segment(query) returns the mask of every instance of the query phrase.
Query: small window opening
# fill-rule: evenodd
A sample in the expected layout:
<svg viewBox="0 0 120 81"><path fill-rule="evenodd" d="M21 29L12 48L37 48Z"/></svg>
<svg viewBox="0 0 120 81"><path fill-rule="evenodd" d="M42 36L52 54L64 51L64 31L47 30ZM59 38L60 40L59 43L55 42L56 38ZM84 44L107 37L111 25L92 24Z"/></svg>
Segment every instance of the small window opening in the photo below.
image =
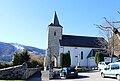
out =
<svg viewBox="0 0 120 81"><path fill-rule="evenodd" d="M54 36L56 36L56 32L54 32Z"/></svg>

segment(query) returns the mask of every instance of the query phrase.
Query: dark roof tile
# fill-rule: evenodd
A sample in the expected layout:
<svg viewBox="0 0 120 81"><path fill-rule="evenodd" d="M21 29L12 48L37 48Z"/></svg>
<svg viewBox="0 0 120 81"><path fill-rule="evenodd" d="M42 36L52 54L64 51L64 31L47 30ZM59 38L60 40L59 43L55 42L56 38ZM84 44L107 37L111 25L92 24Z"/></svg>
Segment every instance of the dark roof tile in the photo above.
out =
<svg viewBox="0 0 120 81"><path fill-rule="evenodd" d="M106 46L104 46L105 44L105 42L108 43L103 39L105 38L98 37L94 37L80 36L66 35L62 35L62 40L60 40L60 45L63 46L67 46L80 47L85 47L98 48L102 48ZM104 44L103 44L103 43L104 43Z"/></svg>
<svg viewBox="0 0 120 81"><path fill-rule="evenodd" d="M95 57L96 52L97 52L101 51L103 56L105 57L109 57L110 51L109 51L106 49L92 49L88 55L87 58L91 57ZM113 57L116 57L114 54Z"/></svg>

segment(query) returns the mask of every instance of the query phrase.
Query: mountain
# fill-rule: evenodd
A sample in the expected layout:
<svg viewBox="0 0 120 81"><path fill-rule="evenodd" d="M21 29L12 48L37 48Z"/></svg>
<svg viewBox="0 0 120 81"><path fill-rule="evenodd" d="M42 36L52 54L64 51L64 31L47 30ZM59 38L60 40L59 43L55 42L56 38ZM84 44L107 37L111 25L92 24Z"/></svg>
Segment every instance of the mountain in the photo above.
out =
<svg viewBox="0 0 120 81"><path fill-rule="evenodd" d="M15 52L16 48L12 45L9 43L0 42L0 61L11 61L12 59L13 53Z"/></svg>
<svg viewBox="0 0 120 81"><path fill-rule="evenodd" d="M45 50L43 49L35 48L37 47L28 46L16 43L8 43L0 42L0 61L5 61L10 62L12 59L14 52L18 52L22 50L26 50L31 53L37 55L43 55L44 56L45 54Z"/></svg>
<svg viewBox="0 0 120 81"><path fill-rule="evenodd" d="M16 52L20 51L21 50L26 50L33 53L37 54L41 54L44 55L45 54L45 50L34 47L30 46L28 46L16 43L9 43L16 48Z"/></svg>

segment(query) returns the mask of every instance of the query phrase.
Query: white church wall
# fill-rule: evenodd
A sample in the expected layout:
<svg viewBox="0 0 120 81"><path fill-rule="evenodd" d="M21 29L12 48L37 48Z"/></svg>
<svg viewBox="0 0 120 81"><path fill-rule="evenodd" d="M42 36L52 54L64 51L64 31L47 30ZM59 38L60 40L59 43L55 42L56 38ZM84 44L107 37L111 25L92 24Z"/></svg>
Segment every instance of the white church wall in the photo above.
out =
<svg viewBox="0 0 120 81"><path fill-rule="evenodd" d="M91 58L88 58L87 62L88 60L88 67L95 66L97 66L95 62L95 61L94 57L89 57Z"/></svg>
<svg viewBox="0 0 120 81"><path fill-rule="evenodd" d="M70 51L71 61L71 66L78 66L76 65L83 66L88 66L87 59L87 57L89 53L91 50L92 49L94 48L90 48L78 47L68 47L64 46L66 47L60 47L60 52L58 53L63 53L61 52L65 53L69 51ZM60 57L59 55L58 62L59 67L60 65ZM83 59L81 59L81 52L83 52Z"/></svg>
<svg viewBox="0 0 120 81"><path fill-rule="evenodd" d="M91 57L89 58L88 59L88 65L89 67L93 66L97 66L97 64L95 62L95 57ZM104 61L106 62L110 62L110 57L104 57ZM113 57L113 61L111 62L115 62L119 59L117 57Z"/></svg>
<svg viewBox="0 0 120 81"><path fill-rule="evenodd" d="M104 57L104 61L106 62L110 62L110 57ZM112 62L114 62L118 61L118 58L117 57L113 57L112 60Z"/></svg>
<svg viewBox="0 0 120 81"><path fill-rule="evenodd" d="M79 47L78 50L78 54L80 54L80 59L79 57L80 62L80 66L88 66L87 59L88 54L89 54L92 49L93 48L85 48ZM81 59L81 51L83 51L83 59Z"/></svg>
<svg viewBox="0 0 120 81"><path fill-rule="evenodd" d="M65 53L69 51L70 51L71 61L71 65L74 66L77 64L77 61L75 57L76 55L74 54L76 54L73 48L74 47L61 47L60 49L60 53ZM58 65L60 65L60 54L59 57Z"/></svg>

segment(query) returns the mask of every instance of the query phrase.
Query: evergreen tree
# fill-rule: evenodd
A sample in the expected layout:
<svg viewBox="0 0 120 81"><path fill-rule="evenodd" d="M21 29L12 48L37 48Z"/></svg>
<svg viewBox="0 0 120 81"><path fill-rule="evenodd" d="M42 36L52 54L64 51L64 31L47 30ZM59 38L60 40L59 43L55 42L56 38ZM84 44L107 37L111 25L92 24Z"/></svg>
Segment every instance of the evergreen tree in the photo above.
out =
<svg viewBox="0 0 120 81"><path fill-rule="evenodd" d="M60 66L63 67L63 54L65 53L61 53L60 56Z"/></svg>
<svg viewBox="0 0 120 81"><path fill-rule="evenodd" d="M97 51L99 52L96 52L95 57L95 63L98 65L99 62L104 61L104 56L101 51Z"/></svg>
<svg viewBox="0 0 120 81"><path fill-rule="evenodd" d="M30 58L30 56L27 51L28 50L24 50L19 52L14 53L13 60L13 65L19 65L25 62L28 62Z"/></svg>
<svg viewBox="0 0 120 81"><path fill-rule="evenodd" d="M69 56L68 54L69 62L69 67L71 64L71 60L70 51L68 51Z"/></svg>
<svg viewBox="0 0 120 81"><path fill-rule="evenodd" d="M71 61L70 52L69 51L66 53L61 53L60 56L60 66L63 67L69 67L71 65Z"/></svg>
<svg viewBox="0 0 120 81"><path fill-rule="evenodd" d="M68 68L71 64L71 59L69 50L66 54L66 66L68 66Z"/></svg>

